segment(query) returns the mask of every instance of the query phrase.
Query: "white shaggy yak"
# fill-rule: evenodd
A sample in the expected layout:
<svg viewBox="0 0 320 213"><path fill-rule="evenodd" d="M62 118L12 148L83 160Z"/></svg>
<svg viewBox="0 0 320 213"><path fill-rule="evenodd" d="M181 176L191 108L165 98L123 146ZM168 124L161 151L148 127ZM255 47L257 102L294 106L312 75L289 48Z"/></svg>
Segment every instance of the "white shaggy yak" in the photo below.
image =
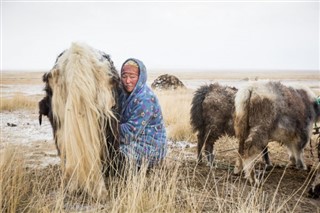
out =
<svg viewBox="0 0 320 213"><path fill-rule="evenodd" d="M83 190L96 199L104 199L107 194L104 178L107 171L114 168L116 164L115 159L119 145L117 139L118 130L117 129L117 95L119 80L118 74L109 56L102 52L94 49L85 44L79 43L72 43L71 47L59 55L52 70L43 76L43 80L46 84L45 88L46 96L39 103L40 114L39 119L41 125L42 114L48 116L53 129L54 136L58 152L61 158L61 162L64 178L64 184L68 191L74 191Z"/></svg>

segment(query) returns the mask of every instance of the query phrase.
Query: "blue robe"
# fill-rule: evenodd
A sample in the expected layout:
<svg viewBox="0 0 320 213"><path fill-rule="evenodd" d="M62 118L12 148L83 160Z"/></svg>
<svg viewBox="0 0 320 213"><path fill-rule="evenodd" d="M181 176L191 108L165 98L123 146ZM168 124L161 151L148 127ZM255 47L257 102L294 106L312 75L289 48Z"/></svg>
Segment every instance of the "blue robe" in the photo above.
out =
<svg viewBox="0 0 320 213"><path fill-rule="evenodd" d="M128 159L133 160L139 165L145 160L149 163L149 167L159 162L166 156L167 150L166 132L160 104L155 94L146 83L147 77L146 69L143 63L136 59L131 59L127 60L133 60L138 64L140 73L139 75L139 79L134 89L130 95L124 89L120 97L120 103L122 109L120 119L120 150Z"/></svg>

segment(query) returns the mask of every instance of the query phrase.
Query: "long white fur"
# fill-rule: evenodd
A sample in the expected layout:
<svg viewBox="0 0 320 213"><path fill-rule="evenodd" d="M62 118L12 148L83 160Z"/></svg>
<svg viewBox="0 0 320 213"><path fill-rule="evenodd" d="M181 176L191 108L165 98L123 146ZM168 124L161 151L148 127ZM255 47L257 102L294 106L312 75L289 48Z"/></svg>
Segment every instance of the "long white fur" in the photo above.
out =
<svg viewBox="0 0 320 213"><path fill-rule="evenodd" d="M84 44L78 43L73 43L69 49L61 56L57 62L56 68L52 72L52 78L51 85L53 89L52 106L54 114L54 118L59 122L56 136L58 140L58 144L61 150L62 163L64 170L65 180L68 181L68 190L75 190L82 188L94 197L99 198L107 193L103 177L101 160L102 150L106 148L106 140L104 127L110 120L114 116L111 110L115 103L112 93L110 82L110 65L108 61L99 61L100 56L97 51Z"/></svg>

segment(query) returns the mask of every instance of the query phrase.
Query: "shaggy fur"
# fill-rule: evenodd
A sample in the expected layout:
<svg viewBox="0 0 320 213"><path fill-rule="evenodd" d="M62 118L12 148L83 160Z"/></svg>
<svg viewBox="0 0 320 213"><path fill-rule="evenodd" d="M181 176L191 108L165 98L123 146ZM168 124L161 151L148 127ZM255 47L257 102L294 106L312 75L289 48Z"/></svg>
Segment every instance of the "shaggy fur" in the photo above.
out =
<svg viewBox="0 0 320 213"><path fill-rule="evenodd" d="M318 130L313 134L318 134L317 141L317 149L319 161L318 168L315 169L317 169L317 173L315 178L308 192L309 192L309 196L313 198L320 198L320 137L319 130Z"/></svg>
<svg viewBox="0 0 320 213"><path fill-rule="evenodd" d="M80 189L83 189L95 198L100 198L106 195L106 189L103 172L113 165L112 163L119 147L118 138L117 116L118 108L117 98L118 94L118 87L120 79L116 70L109 56L84 44L77 43L73 43L71 47L58 56L56 63L52 70L43 76L43 80L46 84L45 89L47 96L39 102L39 122L41 123L42 114L48 116L53 129L56 144L61 160L67 189L72 191Z"/></svg>
<svg viewBox="0 0 320 213"><path fill-rule="evenodd" d="M221 136L225 134L234 135L233 120L232 114L234 110L234 97L237 90L238 89L225 86L222 86L217 83L213 84L205 85L201 87L196 91L192 100L191 115L191 125L194 132L197 132L197 137L198 141L197 148L198 161L201 162L202 160L202 150L204 144L205 146L205 154L207 157L208 161L212 166L214 159L214 144L217 139Z"/></svg>
<svg viewBox="0 0 320 213"><path fill-rule="evenodd" d="M277 141L284 144L288 149L291 163L300 169L306 169L303 159L303 150L311 136L312 126L315 121L319 120L320 116L320 106L316 104L316 96L307 87L289 87L284 85L279 82L261 81L256 82L252 82L238 91L236 95L235 102L236 109L235 116L235 128L236 136L239 140L239 151L240 157L238 161L234 172L239 173L243 168L246 177L253 183L259 183L259 181L255 176L253 170L255 161L257 156L266 146L269 141Z"/></svg>
<svg viewBox="0 0 320 213"><path fill-rule="evenodd" d="M230 136L235 136L234 127L234 100L237 89L234 87L222 86L217 83L213 83L215 84L205 85L196 90L192 102L191 113L191 125L194 132L197 132L197 137L198 141L197 148L198 161L202 163L202 153L203 145L205 145L205 154L207 157L210 166L212 166L214 162L214 144L216 140L223 135L226 134ZM268 155L267 147L265 151L264 159L267 165L271 165Z"/></svg>

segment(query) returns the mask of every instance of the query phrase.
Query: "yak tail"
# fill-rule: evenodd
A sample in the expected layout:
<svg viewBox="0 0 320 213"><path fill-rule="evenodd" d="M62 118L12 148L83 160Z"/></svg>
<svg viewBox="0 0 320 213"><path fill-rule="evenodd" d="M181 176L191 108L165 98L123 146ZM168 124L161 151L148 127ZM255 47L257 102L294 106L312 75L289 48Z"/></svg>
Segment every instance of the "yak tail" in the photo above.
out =
<svg viewBox="0 0 320 213"><path fill-rule="evenodd" d="M210 88L208 85L203 85L205 86L202 86L198 89L195 92L194 96L192 100L192 105L190 113L191 115L190 119L193 132L200 131L203 127L204 126L203 109L202 104L205 98L207 93L208 93Z"/></svg>
<svg viewBox="0 0 320 213"><path fill-rule="evenodd" d="M235 119L234 124L235 134L239 141L239 152L242 156L244 153L244 144L245 140L248 136L249 132L249 121L250 101L252 93L252 88L249 86L241 89L236 93L235 102Z"/></svg>

